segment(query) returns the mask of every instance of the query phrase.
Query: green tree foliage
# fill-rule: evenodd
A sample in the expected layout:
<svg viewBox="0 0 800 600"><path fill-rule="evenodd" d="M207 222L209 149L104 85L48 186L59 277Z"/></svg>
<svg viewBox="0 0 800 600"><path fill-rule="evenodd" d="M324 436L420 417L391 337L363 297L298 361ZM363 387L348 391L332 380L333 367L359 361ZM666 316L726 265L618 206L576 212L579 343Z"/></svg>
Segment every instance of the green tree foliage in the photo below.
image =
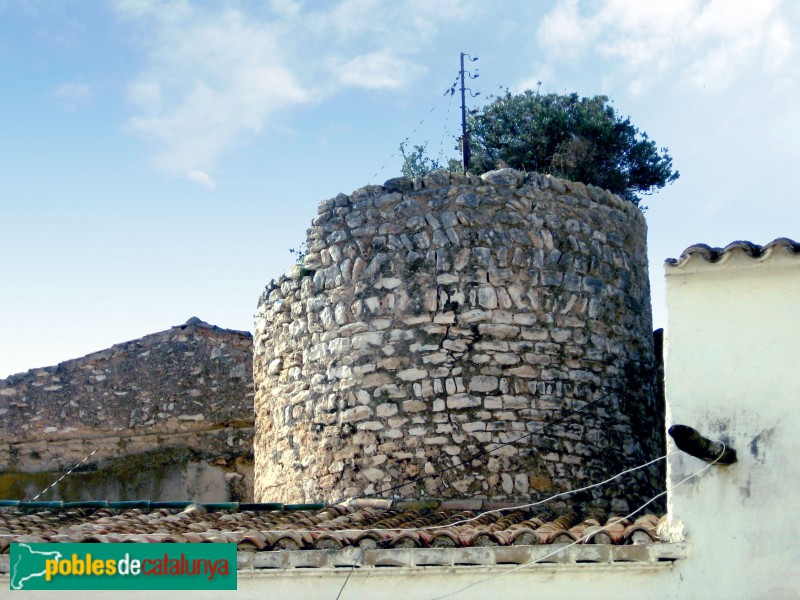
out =
<svg viewBox="0 0 800 600"><path fill-rule="evenodd" d="M654 142L630 123L630 119L619 117L606 96L581 98L577 95L541 94L537 91L528 90L514 96L508 91L482 108L471 112L468 121L471 152L470 171L479 173L503 167L511 167L526 171L536 171L605 188L636 204L640 201L639 195L651 193L676 180L680 174L672 169L672 159L665 148L658 148Z"/></svg>
<svg viewBox="0 0 800 600"><path fill-rule="evenodd" d="M400 151L403 158L403 164L401 168L402 176L410 178L419 177L437 170L446 170L452 172L461 172L461 163L454 159L449 159L447 163L442 162L444 159L432 159L427 156L427 141L420 145L414 145L413 149L409 150L405 142L400 144Z"/></svg>

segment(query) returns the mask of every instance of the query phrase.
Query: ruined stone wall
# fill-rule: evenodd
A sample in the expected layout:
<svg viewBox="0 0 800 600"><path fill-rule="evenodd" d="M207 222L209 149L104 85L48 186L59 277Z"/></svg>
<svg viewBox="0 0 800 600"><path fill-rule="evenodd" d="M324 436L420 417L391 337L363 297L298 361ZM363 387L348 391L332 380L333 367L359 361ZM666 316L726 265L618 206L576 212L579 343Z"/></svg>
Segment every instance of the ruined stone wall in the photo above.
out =
<svg viewBox="0 0 800 600"><path fill-rule="evenodd" d="M70 500L91 499L187 498L222 501L231 498L252 499L253 384L252 379L252 338L249 333L222 329L192 318L185 324L54 366L36 369L0 380L0 498L28 498L95 450L93 457L47 497Z"/></svg>
<svg viewBox="0 0 800 600"><path fill-rule="evenodd" d="M635 206L595 187L504 169L476 178L437 172L418 180L398 179L322 202L308 237L308 253L301 268L269 284L259 301L254 348L256 396L256 499L262 501L331 501L356 495L461 497L512 500L576 488L651 458L659 447L661 416L654 411L653 351L644 217ZM657 470L631 475L619 485L592 491L592 498L576 498L606 509L625 510L625 499L648 497L663 484ZM388 493L381 490L421 477L426 478ZM472 460L473 455L505 445L494 453ZM558 420L583 407L581 414Z"/></svg>

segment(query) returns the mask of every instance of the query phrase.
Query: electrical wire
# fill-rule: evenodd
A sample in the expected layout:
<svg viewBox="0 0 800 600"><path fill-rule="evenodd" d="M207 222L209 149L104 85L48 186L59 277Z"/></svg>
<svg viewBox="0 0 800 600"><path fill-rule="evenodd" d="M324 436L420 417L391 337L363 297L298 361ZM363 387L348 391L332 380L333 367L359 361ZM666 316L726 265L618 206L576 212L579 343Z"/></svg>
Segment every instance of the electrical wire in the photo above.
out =
<svg viewBox="0 0 800 600"><path fill-rule="evenodd" d="M79 467L98 451L98 449L96 449L88 455L57 480L34 497L32 501L35 501L49 490L58 484L66 477Z"/></svg>
<svg viewBox="0 0 800 600"><path fill-rule="evenodd" d="M564 496L584 491L604 485L618 478L644 468L680 453L680 451L674 451L638 466L627 469L603 481L573 490L559 493L537 502L487 511L473 517L444 525L413 528L399 528L381 529L382 532L407 532L431 530L440 530L458 526L478 519L489 514L534 507ZM592 535L605 530L617 523L628 519L670 491L706 470L719 460L724 452L724 443L723 451L717 459L670 488L656 495L627 515L613 520L598 529L593 530ZM534 560L497 575L479 581L446 595L432 599L437 600L454 595L481 583L540 562L572 546L586 541L590 535L585 535L569 544ZM339 600L346 585L358 564L363 561L366 545L362 549L359 557L351 568L336 598ZM365 533L373 530L347 530L351 533ZM374 542L371 547L377 547Z"/></svg>
<svg viewBox="0 0 800 600"><path fill-rule="evenodd" d="M444 161L444 140L447 135L447 133L449 122L449 118L453 102L454 92L449 98L445 115L441 138L439 144L439 151L437 156L437 160L441 166ZM447 94L450 90L444 93ZM457 84L458 80L457 80L455 85Z"/></svg>
<svg viewBox="0 0 800 600"><path fill-rule="evenodd" d="M409 135L401 142L400 146L404 147L435 110L441 105L441 100L438 100L431 108L421 120L416 125ZM398 151L396 149L376 171L369 180L369 184L380 174L389 162L397 156ZM445 91L443 95L445 96L449 94L451 101L456 86L458 82L458 77L455 83ZM449 110L450 102L448 105L448 114Z"/></svg>
<svg viewBox="0 0 800 600"><path fill-rule="evenodd" d="M359 563L363 563L365 553L367 549L371 549L376 547L375 543L370 544L366 544L361 547L359 556L353 564L349 571L347 576L344 581L336 597L336 600L340 600L342 594L350 578L357 567Z"/></svg>
<svg viewBox="0 0 800 600"><path fill-rule="evenodd" d="M535 502L489 510L480 513L473 517L441 525L433 525L422 527L412 527L357 529L346 529L348 533L356 534L373 532L375 531L405 533L435 530L443 530L459 526L482 518L487 515L531 508L545 504L556 499L585 491L605 485L614 480L634 472L648 467L658 462L680 453L680 451L674 451L637 466L626 469L602 481L572 490L557 493L544 499ZM258 529L261 534L277 534L286 533L286 529L274 530ZM291 529L298 533L310 533L311 529ZM322 530L313 530L319 532Z"/></svg>
<svg viewBox="0 0 800 600"><path fill-rule="evenodd" d="M675 455L680 453L675 451L659 457L641 465L627 469L608 478L598 483L589 485L576 489L558 493L539 501L491 510L483 512L475 516L445 525L391 530L380 530L383 531L421 531L439 529L444 529L461 525L477 520L489 514L506 512L527 509L542 505L556 499L585 491L605 485L618 478L644 468Z"/></svg>
<svg viewBox="0 0 800 600"><path fill-rule="evenodd" d="M594 530L591 534L585 535L572 542L530 562L518 566L508 570L477 581L452 592L432 598L431 600L442 600L453 596L476 586L531 566L540 562L565 550L570 547L588 540L588 537L613 526L616 522L613 522ZM629 519L633 516L658 499L679 487L693 478L698 476L710 468L721 459L726 449L726 445L720 440L716 441L722 445L722 450L716 459L683 479L674 485L654 496L621 519Z"/></svg>
<svg viewBox="0 0 800 600"><path fill-rule="evenodd" d="M436 109L439 104L434 104L428 112L419 122L408 136L401 142L400 146L403 147L407 144L412 136L416 133L419 128ZM389 157L376 171L369 180L370 182L375 179L378 175L397 154L397 149Z"/></svg>

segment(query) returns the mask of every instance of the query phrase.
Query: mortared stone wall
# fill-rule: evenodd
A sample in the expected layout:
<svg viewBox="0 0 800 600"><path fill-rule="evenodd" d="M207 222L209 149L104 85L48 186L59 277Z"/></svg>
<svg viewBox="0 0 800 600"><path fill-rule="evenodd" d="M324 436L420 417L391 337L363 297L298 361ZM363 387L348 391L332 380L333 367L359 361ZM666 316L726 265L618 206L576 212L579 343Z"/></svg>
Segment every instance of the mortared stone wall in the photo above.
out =
<svg viewBox="0 0 800 600"><path fill-rule="evenodd" d="M536 174L504 169L475 177L436 172L418 180L396 179L322 202L308 236L308 254L292 273L268 284L259 302L254 343L256 501L335 501L358 495L524 500L584 486L656 456L663 444L654 391L652 330L647 269L645 220L637 207L603 190ZM662 486L659 468L638 472L579 499L603 509L626 510L627 502L649 497Z"/></svg>

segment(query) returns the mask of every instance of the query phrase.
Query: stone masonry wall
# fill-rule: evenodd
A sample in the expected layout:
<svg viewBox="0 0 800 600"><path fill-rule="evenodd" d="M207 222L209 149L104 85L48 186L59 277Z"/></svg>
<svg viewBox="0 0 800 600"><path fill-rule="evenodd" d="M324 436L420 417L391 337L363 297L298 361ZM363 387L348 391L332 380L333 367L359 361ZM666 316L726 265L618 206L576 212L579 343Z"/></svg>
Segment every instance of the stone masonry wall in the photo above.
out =
<svg viewBox="0 0 800 600"><path fill-rule="evenodd" d="M644 217L635 206L595 187L504 169L476 177L437 172L417 180L397 179L322 202L308 237L308 253L301 268L269 284L259 301L254 348L256 399L256 501L334 501L360 494L413 497L429 496L515 500L572 489L593 482L651 458L659 448L661 416L654 409L653 351ZM621 484L594 490L591 497L577 498L603 509L626 510L626 502L649 496L663 485L657 470L629 475ZM385 488L422 478L387 493ZM496 449L492 454L471 460L476 453ZM595 401L578 415L563 418Z"/></svg>
<svg viewBox="0 0 800 600"><path fill-rule="evenodd" d="M204 496L202 500L252 499L253 386L252 379L252 338L249 333L222 329L192 318L185 324L54 366L36 369L0 380L0 498L29 498L95 450L90 460L46 497L70 500L91 499L186 499L186 494Z"/></svg>

